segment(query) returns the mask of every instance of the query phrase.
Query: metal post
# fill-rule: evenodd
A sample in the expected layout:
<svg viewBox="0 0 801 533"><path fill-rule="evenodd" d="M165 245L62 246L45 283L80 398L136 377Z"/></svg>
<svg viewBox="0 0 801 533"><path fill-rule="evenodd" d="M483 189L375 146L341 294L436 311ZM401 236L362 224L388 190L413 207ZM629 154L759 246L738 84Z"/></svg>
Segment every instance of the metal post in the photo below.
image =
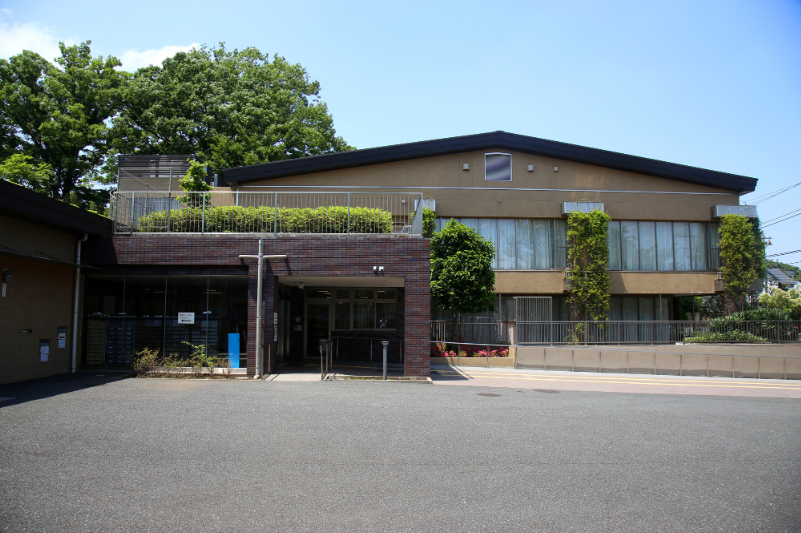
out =
<svg viewBox="0 0 801 533"><path fill-rule="evenodd" d="M387 352L389 341L381 341L381 342L383 346L383 380L387 380Z"/></svg>
<svg viewBox="0 0 801 533"><path fill-rule="evenodd" d="M264 239L259 240L258 264L257 287L256 337L256 379L261 375L263 365L262 360L262 328L263 282L263 261Z"/></svg>
<svg viewBox="0 0 801 533"><path fill-rule="evenodd" d="M349 191L347 194L348 207L347 214L347 234L350 235L350 212L351 198L351 194Z"/></svg>
<svg viewBox="0 0 801 533"><path fill-rule="evenodd" d="M278 193L277 191L273 194L275 194L274 203L274 234L278 233L277 232L278 216Z"/></svg>
<svg viewBox="0 0 801 533"><path fill-rule="evenodd" d="M201 233L204 234L205 232L205 218L206 196L206 192L203 192L202 195L202 214L201 229Z"/></svg>
<svg viewBox="0 0 801 533"><path fill-rule="evenodd" d="M135 192L132 192L131 210L130 219L130 229L131 233L133 233L134 227L134 220L135 198Z"/></svg>
<svg viewBox="0 0 801 533"><path fill-rule="evenodd" d="M322 380L324 380L325 375L323 361L323 346L322 342L319 342L320 361L321 379Z"/></svg>

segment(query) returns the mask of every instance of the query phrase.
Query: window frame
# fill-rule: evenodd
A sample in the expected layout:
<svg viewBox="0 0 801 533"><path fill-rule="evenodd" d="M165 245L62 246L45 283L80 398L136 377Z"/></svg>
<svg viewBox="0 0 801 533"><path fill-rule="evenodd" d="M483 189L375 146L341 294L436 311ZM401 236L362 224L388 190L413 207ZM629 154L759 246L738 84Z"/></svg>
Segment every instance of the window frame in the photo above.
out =
<svg viewBox="0 0 801 533"><path fill-rule="evenodd" d="M513 182L513 161L511 153L497 152L484 152L484 177L485 181L504 182ZM487 177L487 160L488 156L507 156L509 165L509 179L491 179Z"/></svg>

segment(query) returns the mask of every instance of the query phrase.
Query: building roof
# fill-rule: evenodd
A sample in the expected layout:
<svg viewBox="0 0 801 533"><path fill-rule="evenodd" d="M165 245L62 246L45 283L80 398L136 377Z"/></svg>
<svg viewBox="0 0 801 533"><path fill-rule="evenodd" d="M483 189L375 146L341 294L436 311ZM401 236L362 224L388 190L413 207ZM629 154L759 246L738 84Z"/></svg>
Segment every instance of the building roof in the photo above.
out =
<svg viewBox="0 0 801 533"><path fill-rule="evenodd" d="M773 278L782 285L794 286L798 282L786 274L785 272L778 268L767 268L766 270L768 275Z"/></svg>
<svg viewBox="0 0 801 533"><path fill-rule="evenodd" d="M504 132L498 131L487 133L327 154L227 169L223 170L223 176L228 185L237 186L251 182L325 171L463 152L488 149L504 149L610 168L728 190L739 193L751 192L755 190L757 179L743 176L672 163L614 152Z"/></svg>
<svg viewBox="0 0 801 533"><path fill-rule="evenodd" d="M85 233L101 236L111 235L112 221L107 218L78 208L6 181L0 179L0 215L25 221L58 230L81 235Z"/></svg>

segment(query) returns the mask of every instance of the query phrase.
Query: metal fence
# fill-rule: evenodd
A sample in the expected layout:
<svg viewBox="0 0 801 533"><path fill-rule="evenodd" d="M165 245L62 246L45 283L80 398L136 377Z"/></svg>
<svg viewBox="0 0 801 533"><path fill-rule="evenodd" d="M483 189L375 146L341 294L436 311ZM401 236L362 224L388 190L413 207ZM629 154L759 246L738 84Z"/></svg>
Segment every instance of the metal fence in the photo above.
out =
<svg viewBox="0 0 801 533"><path fill-rule="evenodd" d="M416 207L422 200L421 193L353 192L244 192L231 191L189 192L180 191L166 192L150 191L117 191L112 194L110 206L115 233L153 232L200 233L328 233L351 234L422 234L422 209L416 211Z"/></svg>
<svg viewBox="0 0 801 533"><path fill-rule="evenodd" d="M459 336L454 334L454 326L452 321L448 320L435 320L430 322L430 340L433 342L454 342L461 341L465 343L474 343L509 344L508 323L500 321L478 322L462 322Z"/></svg>
<svg viewBox="0 0 801 533"><path fill-rule="evenodd" d="M706 321L566 321L516 322L517 344L563 344L567 345L586 344L654 344L682 342L687 343L786 343L801 342L801 321L743 321L710 320Z"/></svg>

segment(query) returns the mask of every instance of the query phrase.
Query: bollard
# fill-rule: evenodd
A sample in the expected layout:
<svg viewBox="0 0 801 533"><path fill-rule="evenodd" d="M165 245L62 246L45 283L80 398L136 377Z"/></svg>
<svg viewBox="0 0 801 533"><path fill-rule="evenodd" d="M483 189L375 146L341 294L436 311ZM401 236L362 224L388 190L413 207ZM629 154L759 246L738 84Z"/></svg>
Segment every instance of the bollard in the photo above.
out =
<svg viewBox="0 0 801 533"><path fill-rule="evenodd" d="M387 352L389 341L381 341L381 342L383 346L383 379L387 381Z"/></svg>

